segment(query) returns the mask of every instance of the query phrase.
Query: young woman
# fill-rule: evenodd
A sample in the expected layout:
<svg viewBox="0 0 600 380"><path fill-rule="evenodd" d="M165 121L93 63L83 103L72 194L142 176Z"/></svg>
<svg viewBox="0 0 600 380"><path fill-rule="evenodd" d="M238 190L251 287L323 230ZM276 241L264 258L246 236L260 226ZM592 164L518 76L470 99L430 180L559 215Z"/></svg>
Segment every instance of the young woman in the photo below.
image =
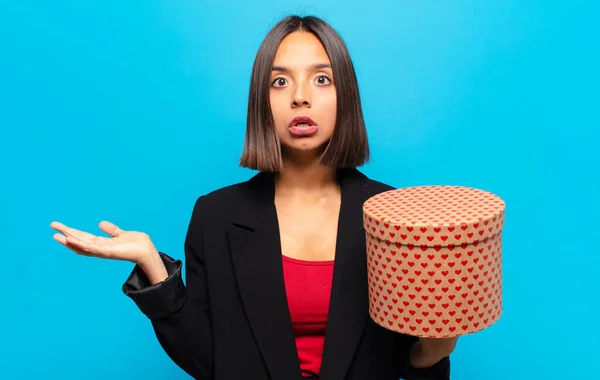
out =
<svg viewBox="0 0 600 380"><path fill-rule="evenodd" d="M260 171L249 180L200 196L195 203L185 241L186 285L182 279L182 262L158 251L145 233L123 230L108 221L100 222L100 228L111 237L99 237L53 222L56 240L76 253L110 259L127 260L136 264L122 289L150 320L160 343L172 360L194 378L221 380L283 380L309 378L327 380L450 379L449 355L455 347L456 339L421 339L392 332L380 327L369 318L365 238L362 223L362 204L370 197L393 187L370 179L356 169L368 160L369 150L354 69L344 42L328 24L318 18L290 16L284 19L268 33L257 54L251 77L245 146L240 165Z"/></svg>

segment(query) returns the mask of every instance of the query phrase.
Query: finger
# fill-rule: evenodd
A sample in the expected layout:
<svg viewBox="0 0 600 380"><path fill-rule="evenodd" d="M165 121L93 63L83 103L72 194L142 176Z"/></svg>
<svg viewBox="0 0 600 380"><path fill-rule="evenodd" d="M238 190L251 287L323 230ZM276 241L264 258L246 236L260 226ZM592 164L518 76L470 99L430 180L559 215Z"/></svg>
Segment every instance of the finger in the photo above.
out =
<svg viewBox="0 0 600 380"><path fill-rule="evenodd" d="M61 223L57 222L52 222L51 225L52 228L62 233L66 236L75 236L81 239L82 240L89 240L94 239L95 235L82 231L69 227Z"/></svg>
<svg viewBox="0 0 600 380"><path fill-rule="evenodd" d="M100 229L109 235L113 237L116 237L120 235L124 231L119 228L119 227L112 223L107 221L101 221L99 225Z"/></svg>
<svg viewBox="0 0 600 380"><path fill-rule="evenodd" d="M59 222L53 221L50 225L51 228L57 231L62 232L67 228L64 224Z"/></svg>
<svg viewBox="0 0 600 380"><path fill-rule="evenodd" d="M59 234L54 234L53 236L54 240L55 240L60 243L64 245L68 244L67 243L66 238L66 236Z"/></svg>
<svg viewBox="0 0 600 380"><path fill-rule="evenodd" d="M75 236L66 236L66 243L67 247L75 250L76 249L80 251L85 255L98 256L104 256L105 254L104 249L100 246L91 241L83 240Z"/></svg>
<svg viewBox="0 0 600 380"><path fill-rule="evenodd" d="M67 242L67 238L63 235L59 234L55 234L56 235L53 235L54 240L55 240L67 248L76 253L80 255L89 256L91 256L88 252L84 251L77 246L70 244Z"/></svg>

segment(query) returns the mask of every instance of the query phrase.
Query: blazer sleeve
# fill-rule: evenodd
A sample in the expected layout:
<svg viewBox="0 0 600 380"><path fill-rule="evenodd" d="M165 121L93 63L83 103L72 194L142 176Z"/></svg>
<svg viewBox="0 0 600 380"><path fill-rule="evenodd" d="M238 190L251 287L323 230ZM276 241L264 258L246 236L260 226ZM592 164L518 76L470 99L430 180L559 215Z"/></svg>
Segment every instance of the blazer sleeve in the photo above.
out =
<svg viewBox="0 0 600 380"><path fill-rule="evenodd" d="M202 205L203 198L201 196L196 202L187 231L184 246L185 254L186 286L182 278L182 263L161 252L160 255L168 271L168 277L161 283L150 285L149 281L140 267L136 265L122 287L123 292L134 301L137 306L150 320L159 342L170 358L181 368L195 379L213 379L212 331L203 248L201 220L205 218Z"/></svg>
<svg viewBox="0 0 600 380"><path fill-rule="evenodd" d="M404 373L402 378L406 380L450 380L450 361L449 357L445 357L433 366L426 368L414 368L409 365L405 368Z"/></svg>
<svg viewBox="0 0 600 380"><path fill-rule="evenodd" d="M395 334L396 338L396 347L398 354L402 359L400 361L400 378L404 380L450 380L450 357L445 357L432 366L425 368L414 368L410 366L410 358L409 360L411 346L418 341L418 337L402 334Z"/></svg>

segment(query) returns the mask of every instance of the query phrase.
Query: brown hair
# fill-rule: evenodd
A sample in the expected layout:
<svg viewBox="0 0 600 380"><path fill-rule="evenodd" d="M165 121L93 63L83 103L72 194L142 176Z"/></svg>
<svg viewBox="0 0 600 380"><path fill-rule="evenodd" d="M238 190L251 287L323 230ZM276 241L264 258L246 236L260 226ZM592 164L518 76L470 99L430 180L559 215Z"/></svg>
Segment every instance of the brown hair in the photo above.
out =
<svg viewBox="0 0 600 380"><path fill-rule="evenodd" d="M327 23L321 19L313 16L302 17L296 16L288 16L275 25L268 33L257 52L252 71L248 104L246 132L244 149L240 161L240 166L261 171L275 172L280 171L282 166L281 147L274 125L269 96L272 66L279 44L289 34L296 31L304 31L314 34L321 42L330 59L336 85L337 105L336 123L333 135L321 157L321 163L330 167L343 168L362 166L369 158L369 148L356 76L353 64L346 46L339 34Z"/></svg>

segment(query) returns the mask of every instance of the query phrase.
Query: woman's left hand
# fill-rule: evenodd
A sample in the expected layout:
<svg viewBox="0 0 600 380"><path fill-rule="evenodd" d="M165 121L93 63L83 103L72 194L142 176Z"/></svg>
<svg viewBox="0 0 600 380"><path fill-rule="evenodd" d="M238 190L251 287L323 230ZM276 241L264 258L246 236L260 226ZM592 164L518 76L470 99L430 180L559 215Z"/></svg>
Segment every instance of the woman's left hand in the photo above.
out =
<svg viewBox="0 0 600 380"><path fill-rule="evenodd" d="M410 363L413 368L424 368L433 366L445 357L450 355L454 350L457 343L458 337L448 338L425 338L421 337L411 348L410 357Z"/></svg>

